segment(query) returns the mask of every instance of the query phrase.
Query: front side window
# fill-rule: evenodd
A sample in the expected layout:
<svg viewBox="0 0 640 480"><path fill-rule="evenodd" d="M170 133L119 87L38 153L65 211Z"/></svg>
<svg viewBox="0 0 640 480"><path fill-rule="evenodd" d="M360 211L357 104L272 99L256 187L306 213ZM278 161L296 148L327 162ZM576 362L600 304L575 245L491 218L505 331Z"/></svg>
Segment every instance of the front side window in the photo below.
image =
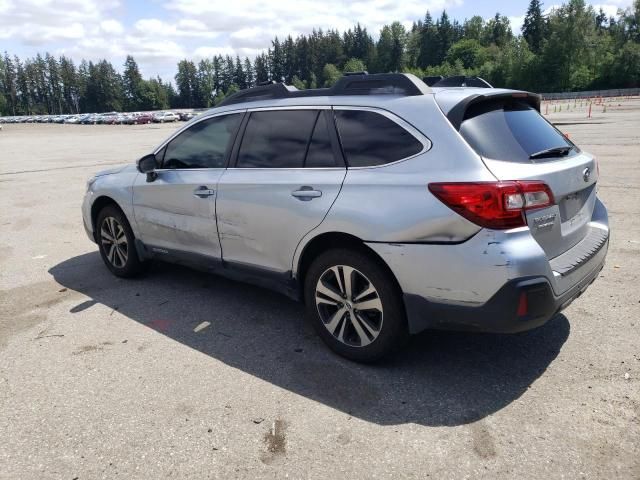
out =
<svg viewBox="0 0 640 480"><path fill-rule="evenodd" d="M224 168L227 155L231 147L235 132L243 115L238 113L220 116L199 122L183 132L171 141L166 148L163 160L162 167L168 169L215 168Z"/></svg>
<svg viewBox="0 0 640 480"><path fill-rule="evenodd" d="M410 133L398 124L385 116L375 112L360 110L335 110L335 117L343 149L349 167L362 167L384 165L415 155L423 150L423 144Z"/></svg>
<svg viewBox="0 0 640 480"><path fill-rule="evenodd" d="M312 132L318 116L318 110L276 110L274 111L266 111L252 112L246 127L241 146L238 154L237 167L242 168L302 168L304 163Z"/></svg>

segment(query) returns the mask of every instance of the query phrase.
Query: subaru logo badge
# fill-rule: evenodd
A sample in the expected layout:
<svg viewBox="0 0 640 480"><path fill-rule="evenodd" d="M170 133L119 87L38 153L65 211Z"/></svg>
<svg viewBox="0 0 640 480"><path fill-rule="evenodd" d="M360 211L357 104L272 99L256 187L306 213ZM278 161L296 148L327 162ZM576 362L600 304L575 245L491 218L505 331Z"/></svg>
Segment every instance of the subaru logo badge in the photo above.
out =
<svg viewBox="0 0 640 480"><path fill-rule="evenodd" d="M584 182L588 182L590 177L591 171L588 167L584 169L582 173L583 177Z"/></svg>

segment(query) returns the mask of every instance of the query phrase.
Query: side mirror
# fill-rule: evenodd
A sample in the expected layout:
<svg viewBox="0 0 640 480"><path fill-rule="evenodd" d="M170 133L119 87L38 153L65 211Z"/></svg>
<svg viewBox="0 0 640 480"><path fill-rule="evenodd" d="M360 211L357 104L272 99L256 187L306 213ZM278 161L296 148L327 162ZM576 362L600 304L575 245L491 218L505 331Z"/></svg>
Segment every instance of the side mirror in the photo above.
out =
<svg viewBox="0 0 640 480"><path fill-rule="evenodd" d="M147 176L147 182L152 182L157 178L157 174L154 170L158 167L156 158L154 154L149 154L144 156L137 161L137 168L140 173L145 173Z"/></svg>

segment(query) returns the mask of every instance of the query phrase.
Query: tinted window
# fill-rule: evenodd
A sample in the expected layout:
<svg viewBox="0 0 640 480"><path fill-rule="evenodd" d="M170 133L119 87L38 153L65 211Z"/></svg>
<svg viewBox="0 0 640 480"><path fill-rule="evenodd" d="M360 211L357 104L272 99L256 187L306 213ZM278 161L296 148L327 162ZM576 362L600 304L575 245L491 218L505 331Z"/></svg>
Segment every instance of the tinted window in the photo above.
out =
<svg viewBox="0 0 640 480"><path fill-rule="evenodd" d="M322 112L319 113L308 150L304 166L310 168L332 167L336 166L329 133L326 117Z"/></svg>
<svg viewBox="0 0 640 480"><path fill-rule="evenodd" d="M529 159L530 155L552 148L559 147L573 146L560 132L543 118L536 110L525 104L518 102L498 103L493 102L476 105L470 108L460 128L460 133L474 150L480 155L487 158L515 162L537 162L548 161L550 158Z"/></svg>
<svg viewBox="0 0 640 480"><path fill-rule="evenodd" d="M197 123L171 141L166 148L163 164L163 168L173 169L182 168L221 168L225 166L226 154L232 143L233 136L241 118L241 114L231 114L217 117Z"/></svg>
<svg viewBox="0 0 640 480"><path fill-rule="evenodd" d="M344 152L349 166L353 167L372 166L386 164L409 157L418 153L423 149L423 144L411 134L395 122L384 116L374 112L353 110L336 110L335 114L338 128Z"/></svg>
<svg viewBox="0 0 640 480"><path fill-rule="evenodd" d="M252 112L247 125L238 156L237 167L242 168L299 168L303 167L308 145L318 112L313 110L283 110L278 111Z"/></svg>

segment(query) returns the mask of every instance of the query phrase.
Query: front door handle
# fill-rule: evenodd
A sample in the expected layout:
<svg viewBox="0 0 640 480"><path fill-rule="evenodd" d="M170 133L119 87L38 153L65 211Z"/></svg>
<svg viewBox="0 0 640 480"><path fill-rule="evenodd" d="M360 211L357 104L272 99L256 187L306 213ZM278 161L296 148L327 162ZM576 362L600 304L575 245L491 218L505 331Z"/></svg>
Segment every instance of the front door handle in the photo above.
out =
<svg viewBox="0 0 640 480"><path fill-rule="evenodd" d="M294 191L290 194L297 199L304 201L308 201L314 198L322 197L322 191L316 190L310 186L303 186L299 189Z"/></svg>
<svg viewBox="0 0 640 480"><path fill-rule="evenodd" d="M214 195L216 191L205 186L201 186L194 190L194 195L197 197L202 198L206 198Z"/></svg>

